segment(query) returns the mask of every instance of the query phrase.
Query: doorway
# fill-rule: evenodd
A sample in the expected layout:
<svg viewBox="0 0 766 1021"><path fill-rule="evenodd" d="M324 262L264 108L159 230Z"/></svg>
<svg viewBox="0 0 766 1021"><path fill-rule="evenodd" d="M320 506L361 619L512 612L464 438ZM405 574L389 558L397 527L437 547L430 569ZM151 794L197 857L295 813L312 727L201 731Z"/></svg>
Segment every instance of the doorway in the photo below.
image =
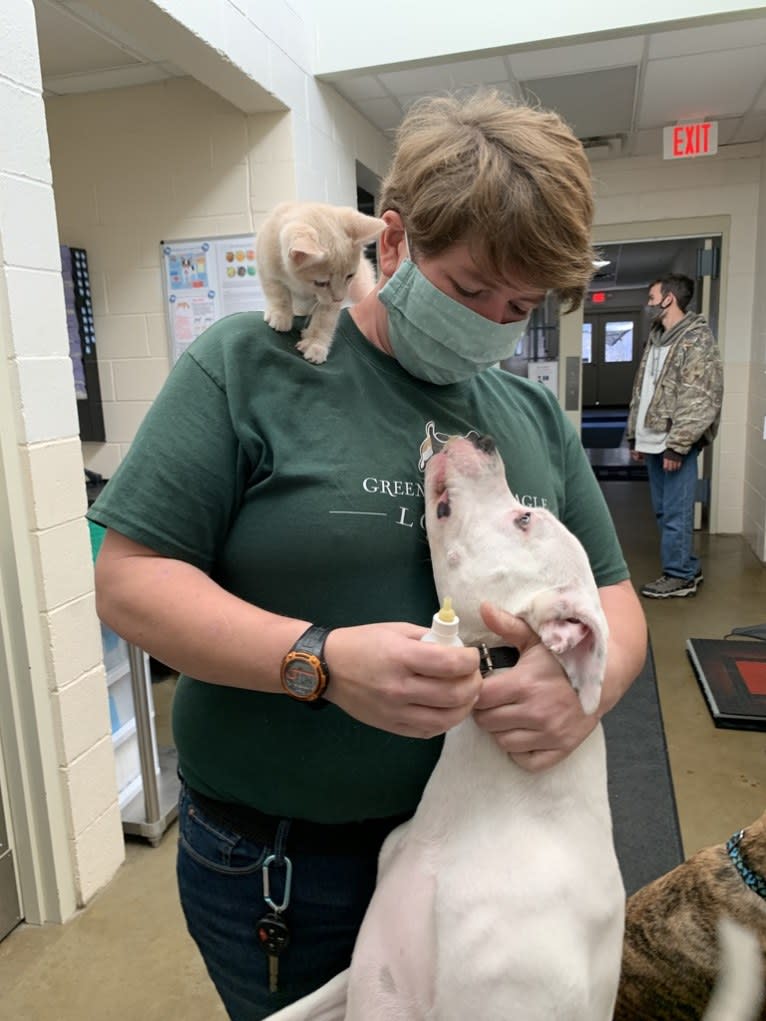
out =
<svg viewBox="0 0 766 1021"><path fill-rule="evenodd" d="M712 232L596 243L598 263L587 293L583 313L582 348L582 441L598 478L646 479L645 466L631 462L625 432L633 383L651 326L645 307L649 286L660 277L673 273L684 274L693 280L695 287L690 309L705 315L715 336L718 326L722 235ZM709 451L700 461L704 482L700 487L700 506L704 515L709 498L711 466Z"/></svg>

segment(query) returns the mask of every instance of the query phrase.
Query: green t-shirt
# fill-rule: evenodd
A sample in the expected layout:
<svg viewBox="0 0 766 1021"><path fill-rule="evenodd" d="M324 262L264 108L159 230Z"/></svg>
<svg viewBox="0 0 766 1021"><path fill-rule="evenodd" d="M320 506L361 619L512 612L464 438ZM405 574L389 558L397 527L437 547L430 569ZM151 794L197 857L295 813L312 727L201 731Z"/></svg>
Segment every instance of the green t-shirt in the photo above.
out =
<svg viewBox="0 0 766 1021"><path fill-rule="evenodd" d="M293 334L278 334L264 325L261 313L234 314L211 327L179 359L118 470L89 512L89 518L163 554L195 564L231 593L271 611L334 627L392 620L429 624L437 605L424 526L423 469L430 447L449 435L473 430L495 437L514 494L528 506L547 506L577 535L588 552L598 585L610 585L629 576L607 508L576 432L547 388L494 369L465 382L444 387L421 382L367 341L343 311L327 363L316 367L294 349L303 320L296 319ZM403 738L360 723L332 704L318 712L282 694L269 694L207 683L182 675L174 698L173 725L181 772L192 787L211 797L253 806L273 814L331 822L392 815L414 809L440 751L441 741Z"/></svg>

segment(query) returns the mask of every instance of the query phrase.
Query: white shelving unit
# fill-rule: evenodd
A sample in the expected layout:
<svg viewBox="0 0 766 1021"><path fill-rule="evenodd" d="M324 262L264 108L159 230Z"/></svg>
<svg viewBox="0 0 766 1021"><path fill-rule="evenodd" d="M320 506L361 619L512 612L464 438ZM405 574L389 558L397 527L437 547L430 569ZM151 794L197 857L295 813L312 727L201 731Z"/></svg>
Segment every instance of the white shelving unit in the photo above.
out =
<svg viewBox="0 0 766 1021"><path fill-rule="evenodd" d="M106 673L119 802L124 833L145 837L155 846L177 813L178 779L176 773L176 755L174 749L160 750L157 744L149 658L145 652L128 643L102 624L102 640Z"/></svg>

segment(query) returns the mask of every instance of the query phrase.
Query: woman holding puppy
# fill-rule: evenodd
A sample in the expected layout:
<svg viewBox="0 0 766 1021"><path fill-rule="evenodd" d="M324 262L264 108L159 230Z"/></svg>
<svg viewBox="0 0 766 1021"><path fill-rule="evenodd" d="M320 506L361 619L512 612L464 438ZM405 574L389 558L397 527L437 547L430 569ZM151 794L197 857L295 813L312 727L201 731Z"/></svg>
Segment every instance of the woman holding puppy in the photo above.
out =
<svg viewBox="0 0 766 1021"><path fill-rule="evenodd" d="M404 119L380 199L379 284L357 305L341 314L328 362L315 367L293 350L302 322L289 337L273 332L258 313L235 315L212 326L179 360L120 468L88 515L108 529L95 571L99 614L114 630L181 672L174 705L174 731L182 777L178 880L187 923L233 1021L261 1019L322 984L348 964L358 928L375 884L377 851L388 832L412 813L441 749L441 736L471 713L526 770L543 770L572 752L624 693L645 661L645 625L604 501L575 431L548 390L491 367L514 352L530 313L551 291L576 308L592 272L592 192L588 161L578 140L556 115L512 104L493 92L462 99L432 99L416 105ZM585 716L558 663L519 619L488 611L488 625L523 653L517 667L480 677L477 649L441 647L419 641L437 605L423 526L422 467L447 435L493 434L519 501L550 508L582 542L590 559L611 633L600 714ZM290 941L272 969L262 947L280 936L267 926L284 903Z"/></svg>

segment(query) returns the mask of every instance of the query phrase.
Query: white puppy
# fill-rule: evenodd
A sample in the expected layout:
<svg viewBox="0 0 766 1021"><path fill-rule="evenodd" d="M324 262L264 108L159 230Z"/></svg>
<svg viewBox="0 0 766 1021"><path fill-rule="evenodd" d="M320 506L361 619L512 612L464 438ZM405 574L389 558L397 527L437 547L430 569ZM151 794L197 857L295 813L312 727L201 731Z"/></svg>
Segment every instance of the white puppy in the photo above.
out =
<svg viewBox="0 0 766 1021"><path fill-rule="evenodd" d="M273 1016L280 1021L562 1021L610 1021L619 980L624 918L624 890L613 846L602 727L598 726L571 756L542 774L523 771L469 717L446 735L443 751L413 818L391 834L381 850L377 886L358 936L350 969L308 997ZM525 619L562 663L588 713L597 709L606 656L607 628L585 550L549 511L524 508L509 491L502 462L490 441L453 438L426 469L426 521L438 597L451 596L466 644L499 644L498 636L487 631L478 610L485 599Z"/></svg>

